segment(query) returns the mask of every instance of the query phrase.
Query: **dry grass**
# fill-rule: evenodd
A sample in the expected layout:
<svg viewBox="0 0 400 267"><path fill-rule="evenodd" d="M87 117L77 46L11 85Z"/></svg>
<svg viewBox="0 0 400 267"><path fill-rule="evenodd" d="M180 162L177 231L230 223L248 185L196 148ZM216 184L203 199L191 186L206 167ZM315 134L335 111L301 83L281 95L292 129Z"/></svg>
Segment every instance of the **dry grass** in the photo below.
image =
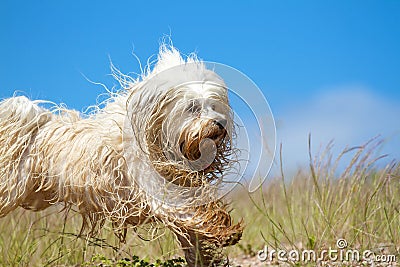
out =
<svg viewBox="0 0 400 267"><path fill-rule="evenodd" d="M278 249L309 249L318 250L329 247L336 248L336 241L343 238L348 242L348 248L381 251L399 256L400 248L400 163L392 162L383 167L377 167L381 157L376 157L375 152L380 145L380 141L372 140L363 146L344 150L337 158L333 160L330 146L314 159L311 154L309 170L300 170L294 177L286 178L283 174L278 178L274 179L258 192L251 195L244 193L240 194L241 201L237 201L235 213L237 217L244 217L247 224L240 250L253 254L267 245L271 248ZM344 168L339 167L343 158L350 159L350 163ZM242 253L236 249L233 253Z"/></svg>
<svg viewBox="0 0 400 267"><path fill-rule="evenodd" d="M89 238L85 236L78 237L82 223L81 215L71 210L66 218L61 206L36 213L20 209L0 220L0 266L76 266L86 262L90 262L93 256L100 255L110 259L132 258L133 254L145 259L168 259L180 252L174 241L172 234L162 228L159 232L148 233L146 227L129 231L129 237L123 245L114 234L110 226L106 224L100 234L95 238ZM154 239L147 243L146 239Z"/></svg>
<svg viewBox="0 0 400 267"><path fill-rule="evenodd" d="M373 140L366 145L346 150L334 160L329 147L317 156L310 155L310 165L308 169L303 169L292 177L286 177L282 174L278 177L273 179L257 192L250 195L238 189L233 196L233 214L236 220L243 217L247 225L240 245L227 250L231 257L246 254L254 254L265 245L274 248L320 249L330 246L335 247L337 239L342 238L347 240L349 248L369 249L373 250L383 248L389 253L399 256L400 248L400 163L394 162L384 166L375 162L380 158L375 155L380 141ZM153 259L159 258L168 259L181 253L172 236L168 231L161 230L157 233L147 234L145 228L137 231L129 230L127 244L120 244L107 224L96 240L77 236L80 229L81 220L79 215L73 211L69 211L67 220L60 207L38 213L28 212L20 209L0 220L0 266L74 266L90 261L93 255L100 254L110 259L129 257L133 255ZM149 243L139 238L144 236L162 236ZM346 168L339 167L343 159L349 162Z"/></svg>

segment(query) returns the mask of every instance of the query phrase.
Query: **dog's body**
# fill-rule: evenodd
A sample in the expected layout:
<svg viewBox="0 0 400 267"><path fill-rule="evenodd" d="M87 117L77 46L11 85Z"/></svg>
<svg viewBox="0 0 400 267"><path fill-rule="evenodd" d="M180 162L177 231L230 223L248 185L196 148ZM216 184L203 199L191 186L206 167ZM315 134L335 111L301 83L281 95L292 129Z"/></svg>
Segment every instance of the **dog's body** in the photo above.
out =
<svg viewBox="0 0 400 267"><path fill-rule="evenodd" d="M0 102L0 218L18 207L38 211L60 202L69 205L76 205L84 220L84 226L89 226L93 235L106 219L110 220L123 240L126 233L126 225L138 225L150 222L161 222L171 229L177 236L183 248L189 266L207 266L220 260L216 255L219 248L236 243L240 238L242 231L241 225L232 225L231 218L220 200L210 198L206 193L199 202L198 196L191 201L180 203L178 198L169 202L160 196L164 191L158 189L170 184L180 188L200 188L206 192L212 181L220 179L230 150L229 134L232 122L228 104L227 92L221 79L214 73L206 69L203 63L192 56L185 61L174 48L162 45L156 66L139 80L127 80L125 75L120 80L124 90L113 94L103 108L84 118L74 111L59 108L53 112L39 106L43 101L32 101L24 97L13 97ZM214 158L202 157L213 152ZM169 190L168 194L181 193ZM203 140L213 140L209 144Z"/></svg>

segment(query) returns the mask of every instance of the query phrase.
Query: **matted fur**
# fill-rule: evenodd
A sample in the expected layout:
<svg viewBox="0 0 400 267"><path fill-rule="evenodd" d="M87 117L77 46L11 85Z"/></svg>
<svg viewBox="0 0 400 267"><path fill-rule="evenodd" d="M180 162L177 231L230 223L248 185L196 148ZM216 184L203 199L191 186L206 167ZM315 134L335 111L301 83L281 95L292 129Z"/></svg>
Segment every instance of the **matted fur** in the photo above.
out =
<svg viewBox="0 0 400 267"><path fill-rule="evenodd" d="M224 172L229 165L229 156L232 152L231 143L232 116L230 112L226 89L220 77L205 68L204 64L193 55L184 59L173 46L162 45L156 65L136 80L115 71L115 76L123 87L121 91L111 94L104 107L84 117L78 112L59 107L49 110L42 107L43 101L32 101L22 96L6 99L0 102L0 216L4 216L18 207L38 211L57 203L76 206L83 218L83 229L89 227L91 235L95 235L107 219L111 221L120 239L125 240L127 225L139 225L144 223L161 222L175 233L184 250L189 266L206 266L220 261L219 250L223 246L235 244L240 238L242 231L241 224L233 225L224 203L211 197ZM169 183L182 188L201 188L201 203L176 203L182 205L170 205L152 194L151 188L167 188ZM200 115L194 105L186 109L188 102L204 98L204 106L215 108L215 104L222 107L217 111L210 110L207 116ZM214 158L201 169L205 162L198 162L202 150L216 149ZM226 118L227 125L223 127L215 122L218 116ZM174 67L179 67L172 75L162 76L162 73ZM211 137L217 145L211 145L201 141ZM192 80L198 83L184 85ZM157 181L158 174L163 180ZM184 115L190 111L193 115ZM211 104L206 101L216 101Z"/></svg>

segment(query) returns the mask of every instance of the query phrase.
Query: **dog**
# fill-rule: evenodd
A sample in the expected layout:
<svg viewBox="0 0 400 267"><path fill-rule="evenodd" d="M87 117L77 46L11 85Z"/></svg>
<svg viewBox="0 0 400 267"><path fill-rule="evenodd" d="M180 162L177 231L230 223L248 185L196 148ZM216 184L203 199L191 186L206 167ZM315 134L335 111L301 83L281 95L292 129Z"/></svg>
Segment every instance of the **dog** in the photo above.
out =
<svg viewBox="0 0 400 267"><path fill-rule="evenodd" d="M234 131L232 115L228 99L227 88L222 79L193 54L184 57L173 45L162 44L154 67L149 66L138 79L123 75L113 67L113 73L123 87L118 92L110 92L110 97L90 114L84 114L59 106L47 107L49 102L37 100L33 101L21 95L0 101L0 217L5 216L18 207L35 211L43 210L57 203L62 203L67 206L76 206L83 219L82 231L89 229L88 235L95 236L106 220L111 221L115 232L121 241L125 240L128 226L137 226L147 223L161 223L173 231L183 250L188 266L209 266L221 264L224 260L221 252L223 247L236 244L242 236L243 222L233 223L226 204L215 196L232 155L232 138Z"/></svg>

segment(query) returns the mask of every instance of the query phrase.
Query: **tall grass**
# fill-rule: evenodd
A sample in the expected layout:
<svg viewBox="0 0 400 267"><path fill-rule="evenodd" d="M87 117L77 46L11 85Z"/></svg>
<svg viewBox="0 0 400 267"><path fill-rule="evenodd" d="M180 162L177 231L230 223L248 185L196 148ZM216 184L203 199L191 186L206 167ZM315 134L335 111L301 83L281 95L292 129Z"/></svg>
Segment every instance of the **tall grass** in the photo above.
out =
<svg viewBox="0 0 400 267"><path fill-rule="evenodd" d="M346 239L350 248L369 249L383 249L398 256L400 252L400 163L392 162L384 166L378 163L380 159L375 153L379 147L379 141L373 140L362 146L346 149L334 159L332 155L331 146L315 156L310 153L310 165L290 177L285 176L284 172L269 181L257 193L249 194L238 189L231 196L235 220L242 218L247 225L240 245L228 249L228 254L233 258L245 254L253 255L265 245L277 249L289 248L306 249L318 249L335 246L338 238ZM60 206L42 212L34 213L20 209L0 220L0 266L75 266L90 262L93 257L99 254L106 258L113 259L130 258L134 255L152 260L160 258L165 259L182 255L171 233L161 228L159 232L148 234L146 227L129 231L126 244L120 244L107 224L97 238L78 237L81 224L81 217L74 210L66 211ZM343 168L343 160L349 163ZM153 239L149 243L145 239Z"/></svg>
<svg viewBox="0 0 400 267"><path fill-rule="evenodd" d="M138 256L143 259L155 260L160 259L167 260L179 254L179 249L171 233L162 228L157 232L149 233L145 227L130 230L126 243L121 244L107 224L96 238L90 238L84 235L79 236L82 221L80 215L72 210L67 215L61 206L51 208L45 211L36 213L18 209L4 218L0 219L0 266L76 266L85 263L89 263L99 255L108 259L120 259Z"/></svg>
<svg viewBox="0 0 400 267"><path fill-rule="evenodd" d="M287 178L282 171L280 177L275 178L256 193L249 195L242 192L240 197L243 201L237 201L235 213L237 217L244 217L247 222L247 226L243 236L242 247L250 247L260 249L265 245L275 249L320 249L330 247L335 248L337 239L346 239L349 248L369 250L382 250L399 256L400 249L400 164L394 161L384 166L376 162L383 158L375 155L380 145L380 141L372 140L365 145L346 149L335 159L332 155L330 146L315 157L310 152L310 164L308 169L299 170L295 176ZM341 163L345 157L349 164L342 168Z"/></svg>

